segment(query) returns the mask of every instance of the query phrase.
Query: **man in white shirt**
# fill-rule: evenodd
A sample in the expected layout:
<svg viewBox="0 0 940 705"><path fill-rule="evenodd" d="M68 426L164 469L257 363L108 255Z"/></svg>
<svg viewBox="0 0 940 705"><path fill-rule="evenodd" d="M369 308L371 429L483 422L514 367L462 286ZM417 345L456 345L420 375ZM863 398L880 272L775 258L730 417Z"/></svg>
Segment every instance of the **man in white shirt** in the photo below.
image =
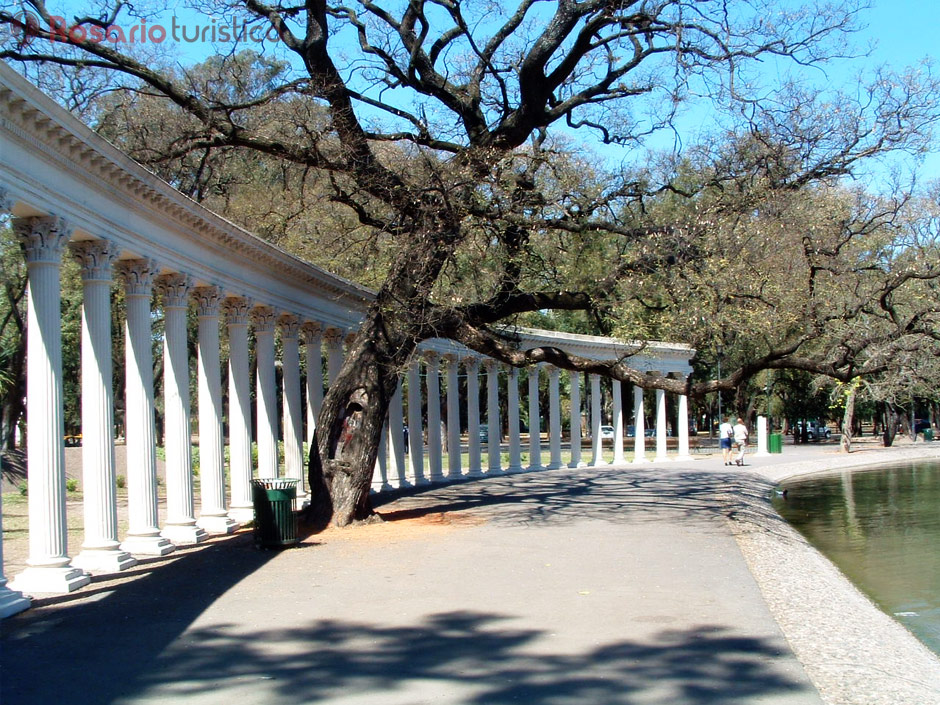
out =
<svg viewBox="0 0 940 705"><path fill-rule="evenodd" d="M744 466L744 458L747 446L749 434L747 428L743 423L743 419L739 417L733 429L734 441L739 453L735 459L735 464L739 466Z"/></svg>
<svg viewBox="0 0 940 705"><path fill-rule="evenodd" d="M731 417L729 417L719 425L719 442L725 466L732 465L731 459L732 451L732 442L734 434L731 422Z"/></svg>

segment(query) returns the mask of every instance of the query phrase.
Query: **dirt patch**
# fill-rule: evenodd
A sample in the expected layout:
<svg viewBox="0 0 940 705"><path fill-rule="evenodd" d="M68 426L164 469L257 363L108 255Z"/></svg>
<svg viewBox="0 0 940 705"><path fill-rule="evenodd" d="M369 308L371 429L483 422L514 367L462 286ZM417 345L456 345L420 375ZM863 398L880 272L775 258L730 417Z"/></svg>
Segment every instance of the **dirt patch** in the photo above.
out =
<svg viewBox="0 0 940 705"><path fill-rule="evenodd" d="M486 518L466 512L427 512L420 509L408 509L380 513L384 521L359 525L341 529L330 527L325 530L302 539L301 543L369 543L373 544L392 543L426 538L434 534L444 535L460 528L486 524Z"/></svg>

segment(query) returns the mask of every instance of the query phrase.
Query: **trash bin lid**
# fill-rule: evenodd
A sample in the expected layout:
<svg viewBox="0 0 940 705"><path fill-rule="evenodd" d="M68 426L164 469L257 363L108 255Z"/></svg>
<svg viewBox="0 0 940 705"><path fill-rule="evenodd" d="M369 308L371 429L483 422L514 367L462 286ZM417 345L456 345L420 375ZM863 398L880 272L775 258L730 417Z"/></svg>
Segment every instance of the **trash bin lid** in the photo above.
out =
<svg viewBox="0 0 940 705"><path fill-rule="evenodd" d="M252 485L265 489L274 490L294 488L300 480L296 478L256 478L251 480Z"/></svg>

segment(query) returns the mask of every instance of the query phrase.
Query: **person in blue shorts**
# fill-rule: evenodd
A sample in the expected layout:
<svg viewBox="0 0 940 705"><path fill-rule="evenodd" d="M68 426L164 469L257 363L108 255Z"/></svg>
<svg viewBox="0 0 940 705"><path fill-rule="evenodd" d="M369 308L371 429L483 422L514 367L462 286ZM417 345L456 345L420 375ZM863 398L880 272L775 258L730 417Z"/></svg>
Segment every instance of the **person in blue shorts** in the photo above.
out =
<svg viewBox="0 0 940 705"><path fill-rule="evenodd" d="M730 416L719 425L719 446L721 450L723 459L726 466L732 465L731 459L732 453L732 442L734 434L732 423L732 418Z"/></svg>

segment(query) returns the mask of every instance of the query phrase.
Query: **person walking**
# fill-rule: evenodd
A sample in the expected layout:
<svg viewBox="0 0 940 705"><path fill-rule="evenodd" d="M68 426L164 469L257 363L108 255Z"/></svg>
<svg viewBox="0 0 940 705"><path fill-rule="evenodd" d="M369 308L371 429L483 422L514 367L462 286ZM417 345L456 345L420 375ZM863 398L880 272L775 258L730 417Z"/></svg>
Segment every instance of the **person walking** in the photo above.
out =
<svg viewBox="0 0 940 705"><path fill-rule="evenodd" d="M734 442L738 449L738 453L734 463L739 466L743 466L749 435L747 427L744 424L742 418L738 417L733 429Z"/></svg>
<svg viewBox="0 0 940 705"><path fill-rule="evenodd" d="M732 465L731 459L732 455L732 442L734 434L732 423L732 418L729 416L726 420L721 423L719 427L719 442L725 467Z"/></svg>

